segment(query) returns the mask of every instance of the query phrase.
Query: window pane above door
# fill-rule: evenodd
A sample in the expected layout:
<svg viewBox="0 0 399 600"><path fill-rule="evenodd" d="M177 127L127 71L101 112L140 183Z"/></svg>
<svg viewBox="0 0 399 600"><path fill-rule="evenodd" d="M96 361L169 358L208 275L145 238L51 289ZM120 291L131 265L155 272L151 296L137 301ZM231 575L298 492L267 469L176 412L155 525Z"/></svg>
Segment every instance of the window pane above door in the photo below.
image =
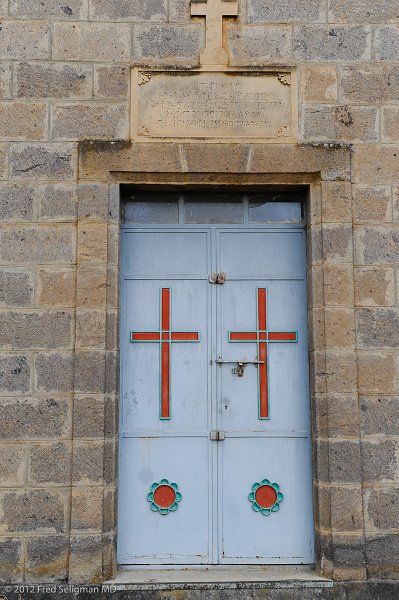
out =
<svg viewBox="0 0 399 600"><path fill-rule="evenodd" d="M239 224L243 223L243 203L241 198L236 201L213 201L199 202L185 201L185 223L202 224Z"/></svg>

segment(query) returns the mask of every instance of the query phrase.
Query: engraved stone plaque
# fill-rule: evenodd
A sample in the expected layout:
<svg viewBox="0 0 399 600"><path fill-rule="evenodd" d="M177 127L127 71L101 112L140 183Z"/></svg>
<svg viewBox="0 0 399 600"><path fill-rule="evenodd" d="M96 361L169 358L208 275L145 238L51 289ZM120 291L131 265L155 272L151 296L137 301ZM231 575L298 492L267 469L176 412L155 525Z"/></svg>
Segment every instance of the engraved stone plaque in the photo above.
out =
<svg viewBox="0 0 399 600"><path fill-rule="evenodd" d="M179 71L144 70L134 69L132 77L132 138L136 141L154 139L158 141L184 140L197 141L242 141L278 143L295 143L297 139L297 96L295 72L267 71L203 71L199 70Z"/></svg>

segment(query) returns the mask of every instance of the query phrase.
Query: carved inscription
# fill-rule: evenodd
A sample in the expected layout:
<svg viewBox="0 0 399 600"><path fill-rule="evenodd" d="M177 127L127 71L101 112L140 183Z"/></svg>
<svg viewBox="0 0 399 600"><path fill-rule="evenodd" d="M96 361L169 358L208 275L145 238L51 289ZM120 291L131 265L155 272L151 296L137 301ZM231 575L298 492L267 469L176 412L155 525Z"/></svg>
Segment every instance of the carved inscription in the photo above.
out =
<svg viewBox="0 0 399 600"><path fill-rule="evenodd" d="M211 138L275 140L291 142L295 136L296 125L292 77L290 73L267 72L167 72L155 71L151 73L138 71L136 79L137 83L135 90L136 104L133 108L133 138L183 138Z"/></svg>

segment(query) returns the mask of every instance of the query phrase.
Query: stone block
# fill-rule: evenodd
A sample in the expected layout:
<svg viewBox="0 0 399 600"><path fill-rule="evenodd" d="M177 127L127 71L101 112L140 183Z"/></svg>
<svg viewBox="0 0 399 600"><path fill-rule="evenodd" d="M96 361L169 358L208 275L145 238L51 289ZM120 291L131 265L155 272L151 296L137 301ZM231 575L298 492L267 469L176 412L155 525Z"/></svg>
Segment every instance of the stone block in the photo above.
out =
<svg viewBox="0 0 399 600"><path fill-rule="evenodd" d="M331 524L334 531L353 531L362 530L363 526L362 497L360 487L353 488L339 487L331 488Z"/></svg>
<svg viewBox="0 0 399 600"><path fill-rule="evenodd" d="M51 268L40 269L38 273L38 302L41 306L56 307L74 307L76 303L75 299L76 295L76 271L74 267L49 267Z"/></svg>
<svg viewBox="0 0 399 600"><path fill-rule="evenodd" d="M115 503L116 505L115 491L111 488L104 490L103 505L103 532L110 532L115 530L115 524L116 520L115 518L116 508Z"/></svg>
<svg viewBox="0 0 399 600"><path fill-rule="evenodd" d="M11 64L4 64L0 66L0 99L9 99L11 96Z"/></svg>
<svg viewBox="0 0 399 600"><path fill-rule="evenodd" d="M36 104L13 101L14 102L4 102L0 103L0 140L9 140L13 141L20 140L44 140L47 136L47 106L44 104Z"/></svg>
<svg viewBox="0 0 399 600"><path fill-rule="evenodd" d="M103 352L85 351L80 351L75 353L75 391L82 393L103 393L105 384L105 356Z"/></svg>
<svg viewBox="0 0 399 600"><path fill-rule="evenodd" d="M2 509L2 521L0 524L0 529L3 533L7 532L28 532L33 531L37 533L65 533L66 523L67 493L60 491L53 489L32 489L25 492L3 491L0 495L0 501Z"/></svg>
<svg viewBox="0 0 399 600"><path fill-rule="evenodd" d="M324 20L326 16L324 7L320 0L305 0L299 3L294 3L287 0L249 0L248 11L248 20L251 22L271 22L310 21L315 22Z"/></svg>
<svg viewBox="0 0 399 600"><path fill-rule="evenodd" d="M118 335L119 331L118 329L119 325L118 314L116 311L107 311L106 318L106 350L113 351L118 350Z"/></svg>
<svg viewBox="0 0 399 600"><path fill-rule="evenodd" d="M8 144L0 144L0 179L4 179L7 178L8 172L8 158L9 148Z"/></svg>
<svg viewBox="0 0 399 600"><path fill-rule="evenodd" d="M83 22L79 23L55 23L53 29L53 60L70 61L111 62L129 62L130 58L130 26L122 23L104 23Z"/></svg>
<svg viewBox="0 0 399 600"><path fill-rule="evenodd" d="M317 308L309 311L309 316L308 320L309 324L309 348L311 351L316 350L320 350L325 348L325 327L324 308Z"/></svg>
<svg viewBox="0 0 399 600"><path fill-rule="evenodd" d="M14 227L5 229L1 232L0 245L0 257L3 262L16 263L72 263L75 259L75 230L73 226L63 225L18 225Z"/></svg>
<svg viewBox="0 0 399 600"><path fill-rule="evenodd" d="M322 229L323 239L323 257L326 262L331 262L352 263L353 259L352 232L352 226L348 224L325 224Z"/></svg>
<svg viewBox="0 0 399 600"><path fill-rule="evenodd" d="M104 398L100 396L76 396L74 401L73 429L75 438L102 438L104 435Z"/></svg>
<svg viewBox="0 0 399 600"><path fill-rule="evenodd" d="M79 268L77 274L77 306L82 307L86 306L91 307L98 307L105 306L107 298L107 273L105 267L89 266L85 265L80 267Z"/></svg>
<svg viewBox="0 0 399 600"><path fill-rule="evenodd" d="M15 20L17 21L6 20L2 22L2 28L0 34L0 59L29 59L33 60L37 59L42 60L48 58L50 54L49 48L50 46L50 26L44 22Z"/></svg>
<svg viewBox="0 0 399 600"><path fill-rule="evenodd" d="M28 392L31 386L30 381L31 371L28 356L12 355L14 356L0 356L0 394L2 395L19 394Z"/></svg>
<svg viewBox="0 0 399 600"><path fill-rule="evenodd" d="M23 540L12 538L4 538L0 540L0 581L8 584L13 583L20 583L22 579L24 570L24 563Z"/></svg>
<svg viewBox="0 0 399 600"><path fill-rule="evenodd" d="M0 307L26 306L24 307L31 305L33 300L33 291L34 287L33 282L33 274L29 272L19 269L0 268Z"/></svg>
<svg viewBox="0 0 399 600"><path fill-rule="evenodd" d="M309 258L310 263L314 265L321 262L323 257L323 238L321 225L316 225L311 227L308 235L307 236L307 255Z"/></svg>
<svg viewBox="0 0 399 600"><path fill-rule="evenodd" d="M398 20L399 16L398 6L395 0L385 0L381 3L377 3L372 0L364 0L361 2L353 2L350 0L329 0L329 10L330 20L334 22L363 22L376 23L394 20Z"/></svg>
<svg viewBox="0 0 399 600"><path fill-rule="evenodd" d="M85 309L78 308L76 314L76 349L105 349L106 337L106 314L105 310Z"/></svg>
<svg viewBox="0 0 399 600"><path fill-rule="evenodd" d="M145 61L149 63L161 64L192 63L197 64L200 51L205 44L204 37L204 29L200 24L194 23L183 25L166 24L168 25L143 24L135 26L133 35L132 56L133 63L139 64Z"/></svg>
<svg viewBox="0 0 399 600"><path fill-rule="evenodd" d="M397 501L397 488L391 489L371 489L366 491L367 505L367 517L370 528L383 530L396 529L399 521L399 504Z"/></svg>
<svg viewBox="0 0 399 600"><path fill-rule="evenodd" d="M106 372L105 389L106 393L111 394L117 394L119 387L119 367L118 352L106 352Z"/></svg>
<svg viewBox="0 0 399 600"><path fill-rule="evenodd" d="M91 18L95 20L115 22L115 21L130 22L158 22L167 20L167 0L147 0L143 2L140 0L120 0L116 2L112 0L92 0L91 5Z"/></svg>
<svg viewBox="0 0 399 600"><path fill-rule="evenodd" d="M46 399L0 399L1 408L0 415L0 438L5 440L26 439L47 439L64 437L67 435L69 427L68 418L68 402L64 399L44 398Z"/></svg>
<svg viewBox="0 0 399 600"><path fill-rule="evenodd" d="M369 535L366 540L366 544L368 571L370 576L381 580L381 578L397 579L398 571L397 557L399 554L399 535L396 533L387 533L387 534L376 536ZM387 589L387 597L397 595L397 590L391 590ZM371 591L375 596L377 590Z"/></svg>
<svg viewBox="0 0 399 600"><path fill-rule="evenodd" d="M359 26L313 25L305 25L301 26L297 26L294 31L294 56L297 60L312 62L339 62L366 61L370 59L371 47L371 32L369 27Z"/></svg>
<svg viewBox="0 0 399 600"><path fill-rule="evenodd" d="M11 177L15 179L66 180L75 179L76 174L77 160L76 147L72 144L62 144L49 143L45 144L13 144L11 148L10 166L11 170Z"/></svg>
<svg viewBox="0 0 399 600"><path fill-rule="evenodd" d="M43 187L40 191L39 219L43 221L54 221L56 222L75 221L77 217L77 201L76 188L73 186L66 186L59 184L61 185L51 185Z"/></svg>
<svg viewBox="0 0 399 600"><path fill-rule="evenodd" d="M26 478L26 448L21 444L0 444L0 479L2 487L18 487L24 485Z"/></svg>
<svg viewBox="0 0 399 600"><path fill-rule="evenodd" d="M331 482L360 483L362 479L360 451L360 446L358 442L354 441L330 441L329 446L329 470Z"/></svg>
<svg viewBox="0 0 399 600"><path fill-rule="evenodd" d="M398 460L397 444L393 441L390 440L386 441L374 442L362 441L362 455L363 477L364 482L391 482L397 480Z"/></svg>
<svg viewBox="0 0 399 600"><path fill-rule="evenodd" d="M355 223L371 222L375 223L379 221L392 221L392 212L391 191L389 186L373 186L355 185L353 188L353 218Z"/></svg>
<svg viewBox="0 0 399 600"><path fill-rule="evenodd" d="M96 223L81 221L78 226L78 244L77 255L78 263L81 264L105 263L107 260L107 223Z"/></svg>
<svg viewBox="0 0 399 600"><path fill-rule="evenodd" d="M307 142L311 141L344 142L356 142L360 143L369 142L375 142L379 140L379 117L377 109L373 107L360 107L344 105L336 106L324 106L322 105L310 106L305 105L302 109L302 140Z"/></svg>
<svg viewBox="0 0 399 600"><path fill-rule="evenodd" d="M69 572L70 581L79 583L83 582L98 583L103 581L102 566L102 539L100 535L94 536L89 536L75 536L71 537Z"/></svg>
<svg viewBox="0 0 399 600"><path fill-rule="evenodd" d="M321 434L331 438L341 437L350 438L359 438L359 433L360 421L359 416L358 401L357 394L339 393L337 394L327 394L326 400L328 416L325 429Z"/></svg>
<svg viewBox="0 0 399 600"><path fill-rule="evenodd" d="M32 187L17 185L2 184L0 187L0 221L9 222L32 221L34 220L35 210L35 203L34 190Z"/></svg>
<svg viewBox="0 0 399 600"><path fill-rule="evenodd" d="M107 248L107 261L109 265L119 265L119 253L120 235L120 231L119 227L111 224L108 225Z"/></svg>
<svg viewBox="0 0 399 600"><path fill-rule="evenodd" d="M117 420L118 414L117 401L115 397L111 396L106 396L104 404L104 432L105 438L114 438L117 434Z"/></svg>
<svg viewBox="0 0 399 600"><path fill-rule="evenodd" d="M200 172L208 170L211 172L226 172L230 171L235 172L245 172L247 169L250 151L249 146L240 146L236 144L225 144L221 145L209 144L195 144L187 145L183 150L188 171L196 172Z"/></svg>
<svg viewBox="0 0 399 600"><path fill-rule="evenodd" d="M87 18L86 4L85 0L68 0L67 4L62 0L46 0L46 2L32 2L29 0L10 0L9 12L12 17L23 19L38 19L75 20Z"/></svg>
<svg viewBox="0 0 399 600"><path fill-rule="evenodd" d="M343 392L346 393L351 393L356 391L357 377L357 373L355 353L347 351L331 351L326 352L326 371L327 391L335 393Z"/></svg>
<svg viewBox="0 0 399 600"><path fill-rule="evenodd" d="M381 64L376 65L370 64L363 66L345 66L341 68L341 79L340 94L342 102L371 104L392 101L396 101L399 91L399 65Z"/></svg>
<svg viewBox="0 0 399 600"><path fill-rule="evenodd" d="M52 109L51 138L55 140L106 139L127 139L129 134L128 113L128 104L119 104L111 105L109 104L82 103L78 104L68 104L58 105Z"/></svg>
<svg viewBox="0 0 399 600"><path fill-rule="evenodd" d="M355 284L355 304L362 307L383 306L393 306L395 303L395 292L394 269L379 267L374 268L355 268L354 272Z"/></svg>
<svg viewBox="0 0 399 600"><path fill-rule="evenodd" d="M93 183L81 183L78 187L78 213L79 219L85 219L93 221L108 221L109 211L109 189L108 185Z"/></svg>
<svg viewBox="0 0 399 600"><path fill-rule="evenodd" d="M54 354L37 354L35 360L35 387L37 391L54 392L52 393L63 392L73 392L74 371L73 358L73 354L52 353Z"/></svg>
<svg viewBox="0 0 399 600"><path fill-rule="evenodd" d="M334 574L334 580L342 581L355 580L364 580L366 577L366 563L364 537L361 533L347 533L333 532L332 542L333 546Z"/></svg>
<svg viewBox="0 0 399 600"><path fill-rule="evenodd" d="M398 131L399 123L399 107L384 107L382 110L382 115L381 136L382 142L389 143L395 143L399 142L399 135Z"/></svg>
<svg viewBox="0 0 399 600"><path fill-rule="evenodd" d="M104 446L104 480L107 485L115 485L117 478L117 460L116 443L114 439L110 439L105 441Z"/></svg>
<svg viewBox="0 0 399 600"><path fill-rule="evenodd" d="M325 308L325 342L326 348L336 348L346 349L354 347L355 343L354 310L349 308L333 307Z"/></svg>
<svg viewBox="0 0 399 600"><path fill-rule="evenodd" d="M230 64L235 65L261 65L266 62L271 63L291 60L292 56L292 31L290 27L285 25L269 26L239 25L235 25L228 28L228 45L231 57Z"/></svg>
<svg viewBox="0 0 399 600"><path fill-rule="evenodd" d="M52 484L58 484L69 485L71 480L71 444L66 442L60 442L49 444L36 444L30 447L29 462L29 481L30 485Z"/></svg>
<svg viewBox="0 0 399 600"><path fill-rule="evenodd" d="M376 29L374 47L375 45L375 58L378 60L385 60L395 62L399 60L399 27L394 25L390 26L386 25Z"/></svg>
<svg viewBox="0 0 399 600"><path fill-rule="evenodd" d="M71 525L72 530L91 530L100 533L102 532L103 514L103 487L92 487L86 488L74 487L72 494L72 502Z"/></svg>
<svg viewBox="0 0 399 600"><path fill-rule="evenodd" d="M24 313L8 311L6 312L0 312L0 331L2 331L2 340L3 350L32 349L70 349L72 342L72 315L65 312L55 311L39 313L28 312Z"/></svg>
<svg viewBox="0 0 399 600"><path fill-rule="evenodd" d="M80 485L93 484L99 484L103 483L104 475L104 446L103 442L80 442L74 444L73 451L73 482Z"/></svg>
<svg viewBox="0 0 399 600"><path fill-rule="evenodd" d="M327 103L332 104L337 102L337 70L336 66L326 65L307 65L305 64L300 66L300 98L302 102L317 103Z"/></svg>
<svg viewBox="0 0 399 600"><path fill-rule="evenodd" d="M397 435L399 428L399 397L387 397L379 395L370 397L364 396L360 396L361 421L362 431L363 435Z"/></svg>
<svg viewBox="0 0 399 600"><path fill-rule="evenodd" d="M26 569L26 575L30 582L37 582L42 585L44 580L48 583L64 583L68 578L69 541L68 536L52 535L50 536L43 536L32 538L28 541Z"/></svg>
<svg viewBox="0 0 399 600"><path fill-rule="evenodd" d="M94 67L94 96L100 99L108 98L112 99L123 98L128 98L129 92L129 85L130 71L128 67L102 65Z"/></svg>
<svg viewBox="0 0 399 600"><path fill-rule="evenodd" d="M309 269L307 274L308 286L308 308L310 309L324 306L324 292L323 271L323 267L318 265L319 266L314 266Z"/></svg>
<svg viewBox="0 0 399 600"><path fill-rule="evenodd" d="M310 366L311 388L314 393L322 393L326 392L326 386L327 382L326 373L326 364L325 351L317 351L313 352L310 352Z"/></svg>
<svg viewBox="0 0 399 600"><path fill-rule="evenodd" d="M191 18L191 13L190 9L191 5L191 0L169 0L169 22L190 22Z"/></svg>
<svg viewBox="0 0 399 600"><path fill-rule="evenodd" d="M399 259L399 229L390 227L373 227L357 227L355 230L355 260L356 264L360 265L397 264Z"/></svg>
<svg viewBox="0 0 399 600"><path fill-rule="evenodd" d="M16 65L14 72L14 84L15 96L18 98L60 98L65 99L69 98L90 99L92 94L92 71L90 66L83 64L75 64L39 63L23 62Z"/></svg>
<svg viewBox="0 0 399 600"><path fill-rule="evenodd" d="M350 183L344 182L323 182L322 187L322 219L323 223L349 223L352 219L352 191Z"/></svg>
<svg viewBox="0 0 399 600"><path fill-rule="evenodd" d="M399 221L399 187L394 186L396 187L393 187L393 220L395 221Z"/></svg>
<svg viewBox="0 0 399 600"><path fill-rule="evenodd" d="M114 309L118 309L118 305L119 279L119 271L118 267L113 266L109 266L107 272L107 293L106 298L107 304L107 308Z"/></svg>
<svg viewBox="0 0 399 600"><path fill-rule="evenodd" d="M357 320L356 327L358 347L363 349L384 348L390 348L397 350L399 343L399 312L392 308L374 308L372 309L358 309L356 314Z"/></svg>
<svg viewBox="0 0 399 600"><path fill-rule="evenodd" d="M353 271L352 265L340 264L326 264L324 267L324 300L326 305L346 305L353 306L354 298Z"/></svg>
<svg viewBox="0 0 399 600"><path fill-rule="evenodd" d="M385 394L394 393L397 389L396 381L397 377L396 372L396 363L394 354L363 352L359 352L357 356L358 364L358 388L361 393L376 393Z"/></svg>

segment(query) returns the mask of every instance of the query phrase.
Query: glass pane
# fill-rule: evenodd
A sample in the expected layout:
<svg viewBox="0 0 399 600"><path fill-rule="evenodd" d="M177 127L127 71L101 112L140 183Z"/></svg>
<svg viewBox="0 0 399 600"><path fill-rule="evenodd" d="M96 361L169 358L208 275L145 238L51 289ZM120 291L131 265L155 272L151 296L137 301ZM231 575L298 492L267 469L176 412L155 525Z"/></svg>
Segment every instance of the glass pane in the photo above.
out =
<svg viewBox="0 0 399 600"><path fill-rule="evenodd" d="M186 200L185 205L185 223L208 224L228 224L243 223L243 205L241 197L237 200L230 196L220 194L211 196L206 194L207 201L200 201Z"/></svg>
<svg viewBox="0 0 399 600"><path fill-rule="evenodd" d="M178 202L158 202L154 201L146 202L140 202L129 202L125 204L124 219L125 222L143 223L158 223L173 224L178 223Z"/></svg>
<svg viewBox="0 0 399 600"><path fill-rule="evenodd" d="M298 223L302 222L302 206L301 202L284 202L259 200L260 201L250 201L249 206L249 223Z"/></svg>

